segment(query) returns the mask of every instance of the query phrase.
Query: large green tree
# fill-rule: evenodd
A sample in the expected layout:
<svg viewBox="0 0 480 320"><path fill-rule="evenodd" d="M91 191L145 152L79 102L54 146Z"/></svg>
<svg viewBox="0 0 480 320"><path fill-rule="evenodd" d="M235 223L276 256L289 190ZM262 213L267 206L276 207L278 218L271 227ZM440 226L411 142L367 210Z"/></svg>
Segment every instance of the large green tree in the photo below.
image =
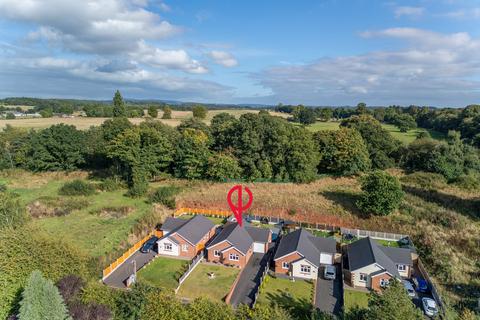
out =
<svg viewBox="0 0 480 320"><path fill-rule="evenodd" d="M153 118L157 118L158 116L158 109L154 106L149 106L148 111L149 116Z"/></svg>
<svg viewBox="0 0 480 320"><path fill-rule="evenodd" d="M85 162L84 156L85 136L83 132L78 130L72 125L58 124L42 130L38 132L31 132L26 147L25 155L26 167L33 171L53 171L64 170L69 171L77 169Z"/></svg>
<svg viewBox="0 0 480 320"><path fill-rule="evenodd" d="M320 155L320 161L318 165L318 169L319 173L333 173L339 175L349 175L361 173L369 169L371 164L367 148L359 132L354 129L340 128L339 130L333 131L319 131L314 135Z"/></svg>
<svg viewBox="0 0 480 320"><path fill-rule="evenodd" d="M210 158L209 141L208 136L202 131L190 128L185 128L182 133L176 149L174 165L174 169L176 177L191 179L200 179L204 177L206 172L209 156Z"/></svg>
<svg viewBox="0 0 480 320"><path fill-rule="evenodd" d="M208 168L206 172L207 177L212 180L219 181L224 181L232 179L237 179L241 177L241 169L236 158L228 154L221 153L217 153L208 158Z"/></svg>
<svg viewBox="0 0 480 320"><path fill-rule="evenodd" d="M312 124L316 122L317 115L316 110L310 107L306 107L302 105L298 105L300 106L295 107L293 111L293 120L302 124L307 125Z"/></svg>
<svg viewBox="0 0 480 320"><path fill-rule="evenodd" d="M193 117L199 119L205 119L208 111L206 107L202 105L195 105L192 109Z"/></svg>
<svg viewBox="0 0 480 320"><path fill-rule="evenodd" d="M113 117L127 117L127 110L122 96L118 89L115 93L113 100Z"/></svg>
<svg viewBox="0 0 480 320"><path fill-rule="evenodd" d="M169 106L165 106L163 109L162 119L172 119L172 110Z"/></svg>
<svg viewBox="0 0 480 320"><path fill-rule="evenodd" d="M416 308L412 301L408 296L402 284L398 281L393 281L381 294L373 293L369 299L368 308L366 315L366 320L419 320L424 319L420 309Z"/></svg>
<svg viewBox="0 0 480 320"><path fill-rule="evenodd" d="M401 115L396 115L393 120L394 125L398 127L398 129L402 132L406 132L410 130L417 128L417 124L415 120L411 115L407 114L399 114Z"/></svg>
<svg viewBox="0 0 480 320"><path fill-rule="evenodd" d="M394 139L389 132L382 127L379 121L367 114L362 114L360 115L351 117L342 121L341 126L355 129L360 132L361 135L367 146L370 156L373 168L384 169L394 166L395 162L395 153L401 144L399 141Z"/></svg>
<svg viewBox="0 0 480 320"><path fill-rule="evenodd" d="M37 270L32 272L28 280L22 295L22 299L20 302L20 308L18 316L19 320L63 320L70 319L66 306L57 288L53 283L53 282L43 277L40 271Z"/></svg>
<svg viewBox="0 0 480 320"><path fill-rule="evenodd" d="M400 182L396 177L392 176L385 172L381 171L375 171L361 178L361 188L363 193L357 203L358 207L366 214L383 215L388 215L398 208L404 196Z"/></svg>
<svg viewBox="0 0 480 320"><path fill-rule="evenodd" d="M234 146L235 129L238 121L234 116L226 112L222 112L214 116L211 121L210 127L211 133L213 140L213 148L218 151L233 148Z"/></svg>

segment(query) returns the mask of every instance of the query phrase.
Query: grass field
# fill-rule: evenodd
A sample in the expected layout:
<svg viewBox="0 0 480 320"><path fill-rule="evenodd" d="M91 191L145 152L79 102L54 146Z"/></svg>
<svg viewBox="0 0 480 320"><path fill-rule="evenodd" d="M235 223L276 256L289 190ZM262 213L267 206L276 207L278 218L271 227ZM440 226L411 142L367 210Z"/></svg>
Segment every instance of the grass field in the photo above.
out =
<svg viewBox="0 0 480 320"><path fill-rule="evenodd" d="M441 133L430 130L419 128L403 133L395 126L390 124L382 124L383 129L384 128L395 138L406 144L408 144L416 139L416 136L421 132L428 131L433 138L440 139L444 136ZM310 130L315 132L322 130L338 130L340 122L335 122L329 121L331 122L317 122L307 127Z"/></svg>
<svg viewBox="0 0 480 320"><path fill-rule="evenodd" d="M302 318L307 315L311 307L313 296L313 283L302 280L297 280L294 282L288 279L280 278L275 278L268 276L265 280L260 291L257 302L259 304L266 304L271 305L275 304L289 311L293 318Z"/></svg>
<svg viewBox="0 0 480 320"><path fill-rule="evenodd" d="M155 287L170 289L175 289L178 285L178 280L184 270L188 264L188 261L184 260L176 259L171 259L163 257L157 257L151 264L141 269L137 274L139 281L143 282Z"/></svg>
<svg viewBox="0 0 480 320"><path fill-rule="evenodd" d="M208 298L218 302L223 300L228 293L240 270L235 268L205 264L199 264L192 272L187 279L181 286L177 294L180 297L191 299L202 297ZM207 275L211 272L215 273L215 278L211 279Z"/></svg>
<svg viewBox="0 0 480 320"><path fill-rule="evenodd" d="M100 125L109 118L97 118L83 117L67 118L53 117L51 118L16 119L7 120L5 119L0 119L0 129L5 127L8 124L14 127L25 128L32 128L36 129L49 127L49 126L62 123L75 126L79 129L87 129L92 126L98 126ZM192 111L172 111L172 119L166 119L168 120L161 119L163 112L160 111L157 120L172 126L178 126L181 122L181 121L192 117ZM239 118L242 114L249 113L258 113L258 110L246 110L228 109L226 110L210 110L207 114L207 116L204 122L209 124L212 118L219 113L226 112ZM147 118L131 118L129 119L133 124L138 124L144 121ZM272 115L283 117L287 116L282 113L271 112Z"/></svg>
<svg viewBox="0 0 480 320"><path fill-rule="evenodd" d="M219 224L223 224L225 222L225 218L219 218L206 216L207 219L211 220L214 224L218 225ZM190 219L194 216L192 215L182 215L177 218L188 220L186 219Z"/></svg>
<svg viewBox="0 0 480 320"><path fill-rule="evenodd" d="M344 305L345 311L347 311L355 307L356 306L362 308L364 308L368 306L368 304L369 294L365 292L356 291L345 289L344 292Z"/></svg>

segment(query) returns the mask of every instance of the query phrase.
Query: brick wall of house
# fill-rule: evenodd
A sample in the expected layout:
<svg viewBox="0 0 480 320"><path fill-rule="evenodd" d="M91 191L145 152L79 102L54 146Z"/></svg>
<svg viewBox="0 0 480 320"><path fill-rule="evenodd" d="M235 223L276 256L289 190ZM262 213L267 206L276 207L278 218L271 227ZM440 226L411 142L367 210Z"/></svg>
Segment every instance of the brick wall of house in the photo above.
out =
<svg viewBox="0 0 480 320"><path fill-rule="evenodd" d="M170 237L175 239L179 244L179 257L182 257L192 259L196 254L196 248L189 243L183 238L177 234L174 234L170 236ZM187 251L184 251L184 247L186 247Z"/></svg>
<svg viewBox="0 0 480 320"><path fill-rule="evenodd" d="M389 274L385 273L379 275L371 277L371 289L376 290L374 291L380 292L382 288L380 285L381 278L382 279L387 280L393 279L392 278Z"/></svg>
<svg viewBox="0 0 480 320"><path fill-rule="evenodd" d="M288 275L288 274L291 269L291 267L287 270L288 269L283 269L282 266L283 262L287 262L290 263L299 259L303 257L299 254L295 252L293 253L291 253L291 254L281 258L282 259L275 260L275 265L274 270L276 273Z"/></svg>
<svg viewBox="0 0 480 320"><path fill-rule="evenodd" d="M233 247L225 252L220 253L220 257L214 257L214 251L216 250L221 251L231 246L228 242L224 242L216 245L212 247L207 250L207 261L212 262L221 263L225 265L236 266L243 268L247 264L253 253L253 248L250 248L246 255L241 254L240 252ZM235 261L229 260L229 253L235 253L239 255L239 260Z"/></svg>
<svg viewBox="0 0 480 320"><path fill-rule="evenodd" d="M222 257L215 257L214 255L214 251L216 250L221 251L230 246L231 245L227 242L222 242L212 247L207 250L207 261L210 262L216 262L214 263L222 262Z"/></svg>

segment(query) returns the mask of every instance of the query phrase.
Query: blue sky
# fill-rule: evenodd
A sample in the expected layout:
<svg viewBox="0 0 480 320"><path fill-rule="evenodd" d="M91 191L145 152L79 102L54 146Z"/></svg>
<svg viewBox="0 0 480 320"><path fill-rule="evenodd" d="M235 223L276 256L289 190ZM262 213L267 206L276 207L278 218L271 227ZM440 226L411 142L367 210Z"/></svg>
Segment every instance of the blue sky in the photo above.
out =
<svg viewBox="0 0 480 320"><path fill-rule="evenodd" d="M110 99L117 87L126 98L163 99L225 103L283 103L315 105L354 105L361 100L370 105L411 104L443 106L462 106L480 101L480 0L369 1L365 0L337 1L221 1L89 0L81 1L59 0L0 0L0 97L20 96Z"/></svg>

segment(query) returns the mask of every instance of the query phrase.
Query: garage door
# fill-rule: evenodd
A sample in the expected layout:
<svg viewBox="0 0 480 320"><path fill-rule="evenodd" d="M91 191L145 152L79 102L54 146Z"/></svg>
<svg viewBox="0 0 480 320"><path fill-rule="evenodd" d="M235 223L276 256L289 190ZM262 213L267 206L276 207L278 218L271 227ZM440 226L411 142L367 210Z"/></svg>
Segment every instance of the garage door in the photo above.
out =
<svg viewBox="0 0 480 320"><path fill-rule="evenodd" d="M333 260L333 256L332 254L322 253L321 252L320 259L320 263L323 264L332 264Z"/></svg>
<svg viewBox="0 0 480 320"><path fill-rule="evenodd" d="M265 245L264 243L254 242L254 246L253 251L257 253L265 253Z"/></svg>

